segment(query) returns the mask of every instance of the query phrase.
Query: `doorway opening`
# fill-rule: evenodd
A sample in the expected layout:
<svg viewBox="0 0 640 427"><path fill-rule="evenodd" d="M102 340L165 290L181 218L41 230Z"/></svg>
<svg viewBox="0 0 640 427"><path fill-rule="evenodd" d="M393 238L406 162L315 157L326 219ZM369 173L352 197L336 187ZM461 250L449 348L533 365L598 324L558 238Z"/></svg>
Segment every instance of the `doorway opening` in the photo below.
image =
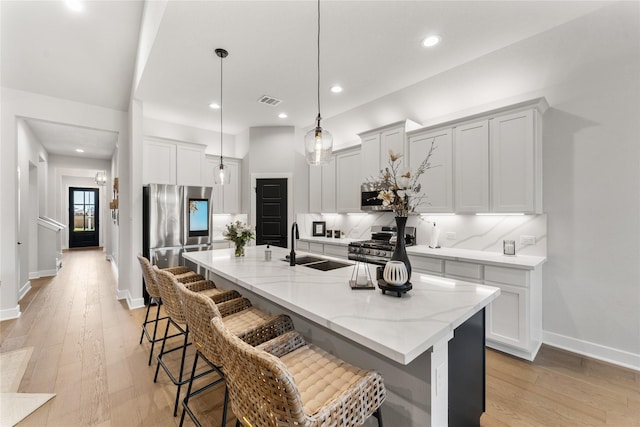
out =
<svg viewBox="0 0 640 427"><path fill-rule="evenodd" d="M69 248L90 247L99 246L99 189L89 188L70 187L69 192Z"/></svg>
<svg viewBox="0 0 640 427"><path fill-rule="evenodd" d="M287 199L288 195L287 182L287 178L269 178L267 179L256 179L256 245L263 245L267 244L285 248L287 247L287 236L288 210Z"/></svg>

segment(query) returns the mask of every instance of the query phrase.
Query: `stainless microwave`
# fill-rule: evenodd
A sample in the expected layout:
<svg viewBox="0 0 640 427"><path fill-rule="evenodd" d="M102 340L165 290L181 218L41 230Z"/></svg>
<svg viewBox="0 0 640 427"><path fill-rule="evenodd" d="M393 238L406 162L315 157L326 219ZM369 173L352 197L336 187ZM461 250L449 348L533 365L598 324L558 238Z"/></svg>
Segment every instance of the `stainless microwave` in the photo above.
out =
<svg viewBox="0 0 640 427"><path fill-rule="evenodd" d="M382 200L377 198L379 191L375 185L370 183L365 183L361 185L361 211L391 211L391 207L384 207Z"/></svg>

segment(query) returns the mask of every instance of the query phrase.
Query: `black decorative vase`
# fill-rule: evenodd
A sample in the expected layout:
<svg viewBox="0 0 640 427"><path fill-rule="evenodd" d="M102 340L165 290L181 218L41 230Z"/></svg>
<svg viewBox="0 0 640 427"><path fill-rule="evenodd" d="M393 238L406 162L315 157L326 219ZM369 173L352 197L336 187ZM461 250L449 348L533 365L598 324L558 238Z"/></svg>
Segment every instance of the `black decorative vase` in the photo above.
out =
<svg viewBox="0 0 640 427"><path fill-rule="evenodd" d="M391 260L396 261L401 261L405 264L407 271L408 275L408 279L407 283L410 283L411 277L411 264L406 251L405 233L405 229L408 217L404 216L396 216L395 218L397 231L396 242L394 251L391 257Z"/></svg>

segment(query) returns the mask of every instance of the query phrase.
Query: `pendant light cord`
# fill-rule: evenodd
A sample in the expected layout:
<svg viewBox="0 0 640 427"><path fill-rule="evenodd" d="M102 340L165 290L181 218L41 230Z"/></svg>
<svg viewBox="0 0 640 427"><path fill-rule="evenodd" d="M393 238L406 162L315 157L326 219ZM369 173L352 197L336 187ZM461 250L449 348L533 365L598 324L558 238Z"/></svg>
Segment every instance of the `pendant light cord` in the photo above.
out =
<svg viewBox="0 0 640 427"><path fill-rule="evenodd" d="M317 14L318 18L317 27L317 102L318 110L317 125L319 128L321 119L320 110L320 0L317 0Z"/></svg>
<svg viewBox="0 0 640 427"><path fill-rule="evenodd" d="M220 144L221 148L220 155L220 165L223 165L223 115L222 117L223 111L223 58L222 54L220 57L221 61L220 66L221 71L220 76Z"/></svg>

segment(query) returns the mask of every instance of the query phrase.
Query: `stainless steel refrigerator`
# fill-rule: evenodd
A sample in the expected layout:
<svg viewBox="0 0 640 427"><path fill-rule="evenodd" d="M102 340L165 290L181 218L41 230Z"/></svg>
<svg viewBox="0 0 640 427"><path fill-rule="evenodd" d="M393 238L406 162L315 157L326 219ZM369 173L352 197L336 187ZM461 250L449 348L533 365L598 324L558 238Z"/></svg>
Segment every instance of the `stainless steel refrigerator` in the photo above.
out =
<svg viewBox="0 0 640 427"><path fill-rule="evenodd" d="M182 252L206 250L211 248L212 217L212 187L181 186L158 184L150 184L143 188L143 253L151 262L162 268L183 265Z"/></svg>

